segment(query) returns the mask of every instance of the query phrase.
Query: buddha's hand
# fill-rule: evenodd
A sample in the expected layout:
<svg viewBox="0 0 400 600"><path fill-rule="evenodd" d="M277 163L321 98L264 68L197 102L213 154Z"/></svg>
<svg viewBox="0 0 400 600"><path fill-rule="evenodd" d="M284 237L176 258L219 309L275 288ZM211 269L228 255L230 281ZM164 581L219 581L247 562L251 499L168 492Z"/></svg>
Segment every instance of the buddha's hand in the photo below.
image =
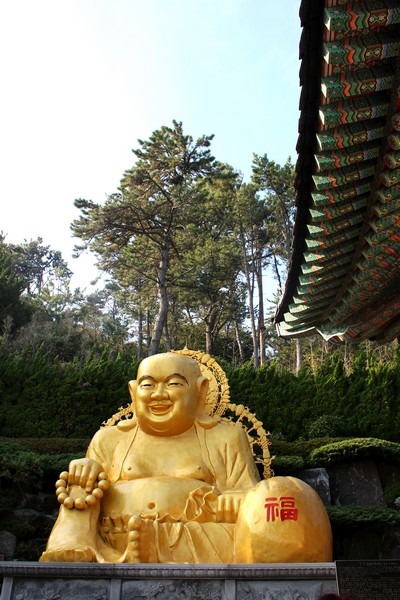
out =
<svg viewBox="0 0 400 600"><path fill-rule="evenodd" d="M237 490L239 491L233 490L221 493L218 497L217 502L217 522L236 523L240 506L243 499L246 495L247 491Z"/></svg>
<svg viewBox="0 0 400 600"><path fill-rule="evenodd" d="M68 485L78 485L85 489L87 493L91 492L97 479L99 474L105 470L103 468L99 463L92 459L88 458L83 458L79 459L71 460L69 467Z"/></svg>

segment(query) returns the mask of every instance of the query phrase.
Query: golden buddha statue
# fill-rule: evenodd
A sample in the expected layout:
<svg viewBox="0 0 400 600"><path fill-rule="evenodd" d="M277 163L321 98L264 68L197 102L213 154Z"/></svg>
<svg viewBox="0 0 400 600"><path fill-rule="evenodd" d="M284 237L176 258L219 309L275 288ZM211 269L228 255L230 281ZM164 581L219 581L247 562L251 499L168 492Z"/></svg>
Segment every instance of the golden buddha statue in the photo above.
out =
<svg viewBox="0 0 400 600"><path fill-rule="evenodd" d="M63 561L113 563L242 563L323 562L331 560L331 532L329 520L321 500L312 487L293 477L271 477L260 481L246 432L239 424L206 413L206 402L209 379L203 375L196 359L177 353L165 353L144 359L140 364L136 380L129 382L133 416L114 425L101 428L92 439L85 458L73 460L56 485L60 511L41 561Z"/></svg>

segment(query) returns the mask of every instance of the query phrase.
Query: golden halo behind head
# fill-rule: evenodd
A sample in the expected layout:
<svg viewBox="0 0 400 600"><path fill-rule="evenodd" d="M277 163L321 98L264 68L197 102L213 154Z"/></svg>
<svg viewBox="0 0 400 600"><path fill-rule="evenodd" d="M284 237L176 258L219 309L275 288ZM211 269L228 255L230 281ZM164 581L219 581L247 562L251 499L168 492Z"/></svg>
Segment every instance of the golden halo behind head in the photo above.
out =
<svg viewBox="0 0 400 600"><path fill-rule="evenodd" d="M173 353L192 358L197 361L202 375L209 380L209 387L205 403L205 413L210 416L221 416L226 409L230 401L230 391L227 376L216 360L209 355L200 351L189 350L186 346L183 350L172 350Z"/></svg>
<svg viewBox="0 0 400 600"><path fill-rule="evenodd" d="M245 431L256 462L263 466L263 475L266 480L273 475L271 468L272 459L270 455L269 448L270 443L268 438L269 434L264 430L263 423L245 406L230 403L230 391L227 376L216 360L209 355L200 351L193 351L185 347L183 350L172 351L172 352L195 359L198 363L200 368L201 374L207 378L210 383L205 405L205 413L210 416L216 416L221 417L225 421L232 421L240 425Z"/></svg>
<svg viewBox="0 0 400 600"><path fill-rule="evenodd" d="M206 353L199 351L190 350L186 347L181 350L175 350L171 352L196 360L199 366L201 374L209 380L209 388L205 402L204 410L206 417L218 417L225 421L231 421L242 427L245 431L256 462L264 466L263 474L265 479L272 476L271 464L272 458L269 452L269 434L264 429L262 422L245 406L230 403L230 391L228 381L225 373L216 360ZM127 424L128 429L135 420L132 404L122 407L109 419L103 422L102 426L112 426L117 424L122 428ZM215 423L220 419L215 419Z"/></svg>

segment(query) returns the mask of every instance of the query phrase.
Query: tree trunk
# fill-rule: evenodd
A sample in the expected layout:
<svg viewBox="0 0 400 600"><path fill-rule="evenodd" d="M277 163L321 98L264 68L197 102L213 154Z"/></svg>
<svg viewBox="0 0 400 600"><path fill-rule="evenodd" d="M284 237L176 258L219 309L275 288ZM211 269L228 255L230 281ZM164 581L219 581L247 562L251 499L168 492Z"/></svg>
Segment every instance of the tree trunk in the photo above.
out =
<svg viewBox="0 0 400 600"><path fill-rule="evenodd" d="M283 290L281 278L279 270L277 258L276 254L273 254L274 269L276 277L278 281L278 285L279 293L282 294L283 292Z"/></svg>
<svg viewBox="0 0 400 600"><path fill-rule="evenodd" d="M216 320L216 309L212 308L209 314L204 320L206 328L205 335L206 333L206 353L213 355L214 345L214 331Z"/></svg>
<svg viewBox="0 0 400 600"><path fill-rule="evenodd" d="M137 357L139 361L142 359L143 345L143 318L142 309L143 308L139 307L138 318L138 346Z"/></svg>
<svg viewBox="0 0 400 600"><path fill-rule="evenodd" d="M172 347L171 340L169 333L169 330L167 320L166 321L164 328L164 336L167 352L170 352Z"/></svg>
<svg viewBox="0 0 400 600"><path fill-rule="evenodd" d="M242 342L241 343L239 328L236 319L234 323L235 327L235 333L236 341L238 349L240 361L242 364L244 361L244 356Z"/></svg>
<svg viewBox="0 0 400 600"><path fill-rule="evenodd" d="M149 356L151 356L158 353L164 329L167 321L168 309L168 298L166 284L166 275L168 267L169 257L168 247L166 244L161 250L161 255L158 273L158 286L157 295L159 303L159 309L155 319L155 322L149 348Z"/></svg>
<svg viewBox="0 0 400 600"><path fill-rule="evenodd" d="M261 256L257 261L257 282L259 301L258 327L259 339L260 366L264 365L266 361L265 344L265 332L264 309L263 293L262 268L262 261Z"/></svg>
<svg viewBox="0 0 400 600"><path fill-rule="evenodd" d="M302 342L301 338L296 338L296 373L297 375L302 367L303 358L302 353Z"/></svg>
<svg viewBox="0 0 400 600"><path fill-rule="evenodd" d="M151 336L151 324L150 309L148 308L146 312L146 335L147 353L150 346Z"/></svg>
<svg viewBox="0 0 400 600"><path fill-rule="evenodd" d="M259 329L259 337L260 357L260 366L263 366L266 362L265 342L266 330L265 326L260 326Z"/></svg>
<svg viewBox="0 0 400 600"><path fill-rule="evenodd" d="M212 336L211 327L209 322L206 322L206 329L205 333L206 343L206 353L209 353L209 355L212 351L213 341Z"/></svg>
<svg viewBox="0 0 400 600"><path fill-rule="evenodd" d="M259 365L259 340L257 336L257 331L255 321L254 298L254 286L251 282L250 272L245 248L243 243L242 245L244 260L243 262L244 266L244 271L248 295L249 307L249 313L251 329L253 348L253 364L256 369Z"/></svg>

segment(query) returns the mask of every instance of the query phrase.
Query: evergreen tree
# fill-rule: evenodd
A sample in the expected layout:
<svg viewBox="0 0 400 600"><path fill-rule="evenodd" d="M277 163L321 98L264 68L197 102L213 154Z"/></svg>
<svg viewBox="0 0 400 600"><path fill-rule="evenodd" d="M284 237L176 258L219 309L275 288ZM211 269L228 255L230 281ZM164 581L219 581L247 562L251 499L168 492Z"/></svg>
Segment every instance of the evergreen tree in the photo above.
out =
<svg viewBox="0 0 400 600"><path fill-rule="evenodd" d="M25 284L21 277L19 277L13 265L12 253L9 245L5 243L4 235L0 235L0 325L2 333L6 337L29 320L31 311L28 305L24 300L22 296Z"/></svg>
<svg viewBox="0 0 400 600"><path fill-rule="evenodd" d="M172 271L177 302L182 306L191 323L203 322L205 331L205 348L208 353L214 353L218 334L227 324L242 323L245 313L245 298L244 289L239 277L241 268L241 258L240 247L234 232L234 209L238 176L229 165L217 164L214 173L199 184L199 201L192 211L191 220L182 232L186 243L185 252L182 253L179 261L174 261Z"/></svg>
<svg viewBox="0 0 400 600"><path fill-rule="evenodd" d="M125 173L121 183L120 192L109 197L103 207L85 199L74 202L81 211L81 217L72 224L73 233L79 237L98 255L100 268L112 273L116 281L129 280L133 286L138 279L152 283L157 295L157 310L148 352L150 356L158 351L167 323L169 304L167 280L172 256L180 256L179 233L190 221L190 212L197 199L196 182L211 172L214 162L209 147L213 136L203 136L194 142L192 136L184 135L182 124L174 121L172 127L163 126L152 134L147 141L139 140L140 148L133 151L137 159L136 165Z"/></svg>

